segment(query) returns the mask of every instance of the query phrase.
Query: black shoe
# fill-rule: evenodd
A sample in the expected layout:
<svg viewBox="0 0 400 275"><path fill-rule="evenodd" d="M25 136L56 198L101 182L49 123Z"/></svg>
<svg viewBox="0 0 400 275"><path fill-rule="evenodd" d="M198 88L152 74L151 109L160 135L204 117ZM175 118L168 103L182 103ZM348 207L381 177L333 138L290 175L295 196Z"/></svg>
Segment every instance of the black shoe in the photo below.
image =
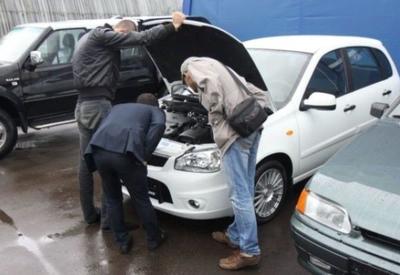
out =
<svg viewBox="0 0 400 275"><path fill-rule="evenodd" d="M111 228L109 224L101 224L101 230L105 232L111 232Z"/></svg>
<svg viewBox="0 0 400 275"><path fill-rule="evenodd" d="M101 215L100 210L101 209L97 208L95 210L95 216L93 217L94 218L86 221L88 225L100 223L101 219Z"/></svg>
<svg viewBox="0 0 400 275"><path fill-rule="evenodd" d="M119 247L120 253L123 254L127 254L131 251L133 244L133 240L131 236L130 236L127 242Z"/></svg>
<svg viewBox="0 0 400 275"><path fill-rule="evenodd" d="M158 241L154 242L149 242L148 245L148 249L150 250L154 250L158 248L158 247L162 245L161 244L166 241L168 237L166 232L162 230L161 229L160 237Z"/></svg>

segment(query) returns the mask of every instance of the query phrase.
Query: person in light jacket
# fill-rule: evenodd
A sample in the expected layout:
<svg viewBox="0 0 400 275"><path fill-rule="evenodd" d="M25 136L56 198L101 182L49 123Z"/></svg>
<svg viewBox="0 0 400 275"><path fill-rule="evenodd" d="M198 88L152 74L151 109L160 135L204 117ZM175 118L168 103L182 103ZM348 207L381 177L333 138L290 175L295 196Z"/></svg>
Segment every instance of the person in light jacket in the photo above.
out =
<svg viewBox="0 0 400 275"><path fill-rule="evenodd" d="M122 180L135 204L135 208L147 234L148 249L155 249L165 240L166 235L159 227L154 209L149 199L147 177L147 162L151 157L165 130L165 114L158 106L158 102L153 94L143 94L138 97L137 103L130 103L115 105L93 136L85 153L85 159L90 172L98 171L101 177L103 189L106 201L110 225L122 254L130 253L132 245L132 238L129 234L124 221L122 199L123 199L120 179Z"/></svg>
<svg viewBox="0 0 400 275"><path fill-rule="evenodd" d="M204 57L191 57L184 61L181 68L183 82L193 89L199 96L200 102L208 111L208 119L213 131L214 139L222 154L222 163L231 191L230 197L235 217L233 222L225 232L212 232L213 239L236 249L230 256L219 261L219 266L224 269L235 270L259 264L261 251L258 243L257 224L254 207L254 183L257 151L261 135L262 127L246 138L242 137L232 129L226 119L237 105L249 96L242 85L238 85L237 80L242 82L256 99L262 107L274 110L271 100L267 92L261 90L244 79L231 69L215 59ZM232 77L231 73L236 74L236 80Z"/></svg>

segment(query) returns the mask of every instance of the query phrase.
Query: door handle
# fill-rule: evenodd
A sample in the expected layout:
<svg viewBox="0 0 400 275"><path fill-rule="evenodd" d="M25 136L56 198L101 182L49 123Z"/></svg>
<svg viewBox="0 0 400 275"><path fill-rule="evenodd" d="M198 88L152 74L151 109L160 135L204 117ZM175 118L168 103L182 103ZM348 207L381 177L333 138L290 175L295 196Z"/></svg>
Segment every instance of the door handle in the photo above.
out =
<svg viewBox="0 0 400 275"><path fill-rule="evenodd" d="M356 107L356 105L349 105L344 108L344 112L346 112L354 110Z"/></svg>
<svg viewBox="0 0 400 275"><path fill-rule="evenodd" d="M383 96L389 95L393 92L390 90L388 90L382 93Z"/></svg>

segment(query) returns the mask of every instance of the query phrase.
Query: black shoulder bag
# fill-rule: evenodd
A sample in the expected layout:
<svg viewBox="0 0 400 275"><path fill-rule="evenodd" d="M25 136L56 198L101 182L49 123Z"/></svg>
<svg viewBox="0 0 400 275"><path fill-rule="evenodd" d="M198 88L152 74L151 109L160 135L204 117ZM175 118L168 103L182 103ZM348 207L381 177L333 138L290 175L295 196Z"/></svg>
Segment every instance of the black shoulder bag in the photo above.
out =
<svg viewBox="0 0 400 275"><path fill-rule="evenodd" d="M234 108L231 115L225 117L231 127L242 137L246 137L250 135L258 129L266 120L268 116L271 112L265 109L260 105L256 99L248 89L228 67L226 67L228 71L234 80L249 96L248 98L244 100L236 106Z"/></svg>

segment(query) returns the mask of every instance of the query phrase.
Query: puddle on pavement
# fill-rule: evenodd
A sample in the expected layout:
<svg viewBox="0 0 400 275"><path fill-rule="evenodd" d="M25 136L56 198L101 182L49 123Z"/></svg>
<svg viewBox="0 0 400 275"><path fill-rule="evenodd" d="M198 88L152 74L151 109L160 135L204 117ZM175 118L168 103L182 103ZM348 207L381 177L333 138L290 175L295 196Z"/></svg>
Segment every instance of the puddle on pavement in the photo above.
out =
<svg viewBox="0 0 400 275"><path fill-rule="evenodd" d="M37 146L36 142L32 141L21 141L23 142L18 142L15 147L15 150L29 149L36 148Z"/></svg>
<svg viewBox="0 0 400 275"><path fill-rule="evenodd" d="M20 236L18 239L18 245L24 247L30 252L34 255L35 255L37 259L41 262L43 266L49 274L53 274L55 275L60 274L50 262L45 258L38 245L35 241L30 238L26 236Z"/></svg>
<svg viewBox="0 0 400 275"><path fill-rule="evenodd" d="M12 227L17 231L18 230L15 224L13 219L6 213L1 209L0 210L0 221L6 224L7 224Z"/></svg>
<svg viewBox="0 0 400 275"><path fill-rule="evenodd" d="M78 235L85 232L87 228L87 225L83 223L79 223L73 227L61 233L48 234L46 237L53 240L56 239L60 239L64 238Z"/></svg>
<svg viewBox="0 0 400 275"><path fill-rule="evenodd" d="M17 143L15 147L16 150L31 149L36 148L42 145L42 144L46 144L52 141L52 137L47 136L45 137L40 137L33 135L29 135L31 136L23 136Z"/></svg>
<svg viewBox="0 0 400 275"><path fill-rule="evenodd" d="M0 221L10 226L16 230L18 235L17 244L25 248L30 252L37 257L37 258L42 264L46 270L49 274L53 274L55 275L60 274L53 266L53 265L46 260L39 247L37 243L32 239L26 236L25 237L23 233L19 232L18 233L18 228L17 228L13 219L6 213L1 209L0 210Z"/></svg>
<svg viewBox="0 0 400 275"><path fill-rule="evenodd" d="M46 174L46 175L51 176L65 176L63 177L71 176L75 176L76 171L76 167L74 165L73 167L69 167L61 169L59 169L55 171L48 171ZM61 191L64 189L60 188L58 188L57 191L58 191L61 189Z"/></svg>

